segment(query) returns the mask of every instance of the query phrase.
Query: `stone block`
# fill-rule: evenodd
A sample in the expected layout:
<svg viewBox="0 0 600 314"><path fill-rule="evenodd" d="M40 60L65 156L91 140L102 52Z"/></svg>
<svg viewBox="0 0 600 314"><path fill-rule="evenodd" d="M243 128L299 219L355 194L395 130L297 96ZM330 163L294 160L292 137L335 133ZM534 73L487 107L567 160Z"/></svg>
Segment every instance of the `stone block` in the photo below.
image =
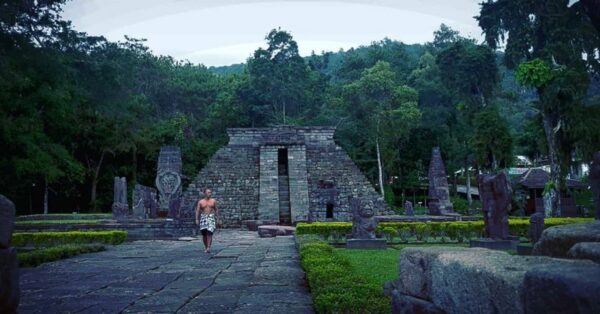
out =
<svg viewBox="0 0 600 314"><path fill-rule="evenodd" d="M4 249L9 247L11 242L12 235L15 225L14 226L15 216L15 207L12 201L11 201L3 195L0 194L0 249Z"/></svg>
<svg viewBox="0 0 600 314"><path fill-rule="evenodd" d="M589 223L571 224L552 227L548 228L543 232L541 237L534 247L533 254L538 255L542 255L558 257L568 257L568 253L572 246L581 242L600 242L600 221L595 221Z"/></svg>
<svg viewBox="0 0 600 314"><path fill-rule="evenodd" d="M481 239L470 240L470 248L484 248L496 250L516 250L519 243L519 240L514 240L506 239L508 240L496 239L483 238Z"/></svg>
<svg viewBox="0 0 600 314"><path fill-rule="evenodd" d="M525 306L525 312L530 313L600 313L600 268L597 264L575 263L571 263L555 267L548 265L540 265L533 268L525 274L523 285L523 298Z"/></svg>
<svg viewBox="0 0 600 314"><path fill-rule="evenodd" d="M12 248L0 249L0 313L16 313L20 298L19 277L19 273L16 249Z"/></svg>
<svg viewBox="0 0 600 314"><path fill-rule="evenodd" d="M386 249L387 247L386 240L384 239L348 239L346 243L346 248L349 249Z"/></svg>
<svg viewBox="0 0 600 314"><path fill-rule="evenodd" d="M413 314L417 313L422 314L442 314L446 312L436 306L432 303L427 301L410 296L401 294L396 289L392 293L392 313L397 314Z"/></svg>
<svg viewBox="0 0 600 314"><path fill-rule="evenodd" d="M600 264L600 242L581 242L572 246L568 252L568 256L572 258L579 259L588 259Z"/></svg>

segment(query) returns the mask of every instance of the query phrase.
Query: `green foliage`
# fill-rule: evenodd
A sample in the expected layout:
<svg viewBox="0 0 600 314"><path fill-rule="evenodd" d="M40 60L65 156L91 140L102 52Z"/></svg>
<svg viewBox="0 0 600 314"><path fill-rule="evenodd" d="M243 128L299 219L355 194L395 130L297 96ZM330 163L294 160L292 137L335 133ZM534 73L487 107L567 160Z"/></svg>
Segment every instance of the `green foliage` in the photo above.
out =
<svg viewBox="0 0 600 314"><path fill-rule="evenodd" d="M542 60L538 58L527 62L521 63L518 67L516 74L516 78L519 83L523 85L531 87L540 88L546 86L554 77L552 70L548 64Z"/></svg>
<svg viewBox="0 0 600 314"><path fill-rule="evenodd" d="M104 246L96 244L88 245L65 244L36 250L29 252L18 253L17 256L19 267L35 267L43 263L49 262L66 258L81 254L101 251L105 250Z"/></svg>
<svg viewBox="0 0 600 314"><path fill-rule="evenodd" d="M453 210L457 213L461 214L462 215L467 215L468 213L468 201L461 197L453 196L449 198L453 206Z"/></svg>
<svg viewBox="0 0 600 314"><path fill-rule="evenodd" d="M489 169L495 170L508 167L512 161L513 155L513 142L507 121L501 115L497 106L488 106L480 112L475 115L474 124L475 131L471 140L471 144L477 153L479 158L479 163Z"/></svg>
<svg viewBox="0 0 600 314"><path fill-rule="evenodd" d="M445 241L444 236L453 241L462 242L467 239L476 237L480 237L484 235L484 221L453 221L451 222L383 222L378 224L377 232L397 236L404 242L413 239L419 242L431 242L437 239L440 241ZM313 223L299 223L296 228L296 235L318 235L326 239L331 235L335 233L344 235L351 233L352 223L348 222L317 222ZM509 218L509 225L510 234L523 237L527 237L528 232L529 220L525 218ZM593 221L589 218L545 218L545 228L553 226L576 223L583 223ZM395 229L396 233L391 232ZM391 237L387 239L392 241Z"/></svg>
<svg viewBox="0 0 600 314"><path fill-rule="evenodd" d="M66 244L86 244L95 243L117 245L123 243L127 236L127 231L114 230L112 231L80 231L58 232L44 232L22 233L14 233L12 239L12 245L16 247L23 247L27 246L40 247L47 247Z"/></svg>
<svg viewBox="0 0 600 314"><path fill-rule="evenodd" d="M390 311L390 300L383 293L381 284L373 283L368 277L357 275L349 259L342 255L334 253L333 248L320 241L310 240L300 243L301 264L306 274L313 299L315 309L317 313L385 313Z"/></svg>

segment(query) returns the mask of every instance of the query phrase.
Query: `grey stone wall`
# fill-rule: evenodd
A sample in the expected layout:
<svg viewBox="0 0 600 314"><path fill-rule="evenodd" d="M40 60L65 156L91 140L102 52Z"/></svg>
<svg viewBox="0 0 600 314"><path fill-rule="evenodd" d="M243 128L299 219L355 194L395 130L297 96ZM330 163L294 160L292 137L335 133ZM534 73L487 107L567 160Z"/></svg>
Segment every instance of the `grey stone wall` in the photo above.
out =
<svg viewBox="0 0 600 314"><path fill-rule="evenodd" d="M279 221L278 174L278 149L287 147L290 197L290 204L293 222L309 220L326 220L349 221L353 218L349 208L350 197L360 198L365 206L372 208L377 215L385 215L391 213L381 197L342 148L337 145L334 140L335 127L299 127L283 126L270 128L236 128L228 129L229 143L213 156L184 194L182 218L188 220L193 218L195 205L205 187L211 188L218 205L225 226L240 226L243 220L270 220ZM333 203L333 218L326 219L327 202ZM322 185L326 181L334 185Z"/></svg>

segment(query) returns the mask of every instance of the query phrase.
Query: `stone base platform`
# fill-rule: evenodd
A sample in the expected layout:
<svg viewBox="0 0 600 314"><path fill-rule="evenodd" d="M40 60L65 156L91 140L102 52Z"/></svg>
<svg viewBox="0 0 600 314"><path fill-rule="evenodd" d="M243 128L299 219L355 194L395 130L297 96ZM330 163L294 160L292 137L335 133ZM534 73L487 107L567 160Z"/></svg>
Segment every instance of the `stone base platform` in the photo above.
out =
<svg viewBox="0 0 600 314"><path fill-rule="evenodd" d="M386 240L384 239L348 239L346 243L346 248L349 249L386 249L387 247Z"/></svg>
<svg viewBox="0 0 600 314"><path fill-rule="evenodd" d="M261 225L263 226L258 226L258 235L262 238L280 236L286 236L293 235L295 232L295 228L290 226L270 225Z"/></svg>
<svg viewBox="0 0 600 314"><path fill-rule="evenodd" d="M516 250L519 243L519 239L498 239L483 238L479 239L470 241L470 247L473 248L477 247L490 249L497 250Z"/></svg>
<svg viewBox="0 0 600 314"><path fill-rule="evenodd" d="M448 215L435 216L431 215L417 215L413 216L401 215L393 215L377 216L373 217L380 223L383 222L424 222L428 221L435 222L461 221L472 221L483 220L479 217L471 216L464 216L457 214L450 214Z"/></svg>

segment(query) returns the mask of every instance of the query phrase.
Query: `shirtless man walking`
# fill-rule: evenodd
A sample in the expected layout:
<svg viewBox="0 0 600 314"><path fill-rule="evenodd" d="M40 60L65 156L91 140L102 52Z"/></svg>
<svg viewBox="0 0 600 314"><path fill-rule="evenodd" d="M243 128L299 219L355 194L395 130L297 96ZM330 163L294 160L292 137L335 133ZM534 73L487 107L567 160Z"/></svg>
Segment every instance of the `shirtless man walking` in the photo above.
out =
<svg viewBox="0 0 600 314"><path fill-rule="evenodd" d="M211 198L212 192L209 188L204 190L204 198L198 201L196 209L196 223L199 227L203 237L203 241L205 248L205 253L210 253L210 250L212 242L212 237L214 232L216 228L217 223L219 214L218 215L217 203L215 199Z"/></svg>

